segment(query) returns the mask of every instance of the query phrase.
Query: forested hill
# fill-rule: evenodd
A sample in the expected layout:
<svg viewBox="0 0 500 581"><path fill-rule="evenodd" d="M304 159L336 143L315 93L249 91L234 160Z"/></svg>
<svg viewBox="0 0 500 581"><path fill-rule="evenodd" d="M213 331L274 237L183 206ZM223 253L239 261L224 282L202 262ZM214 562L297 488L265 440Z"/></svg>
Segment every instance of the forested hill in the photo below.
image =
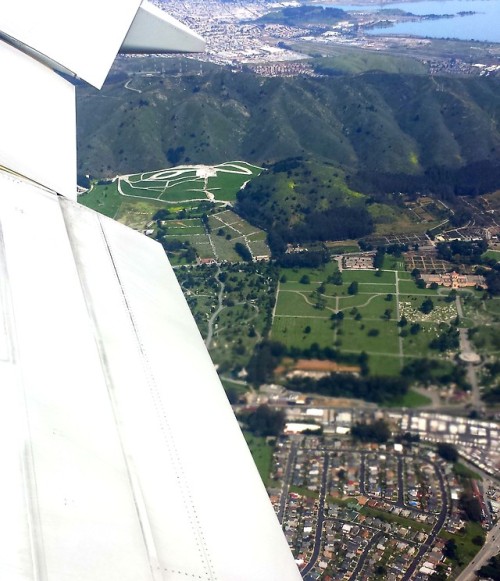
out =
<svg viewBox="0 0 500 581"><path fill-rule="evenodd" d="M213 67L201 74L130 76L114 74L100 93L84 87L78 87L79 172L102 176L147 170L184 163L217 163L230 159L242 159L255 163L271 163L296 156L329 162L344 171L353 189L360 191L422 188L428 183L441 183L453 192L469 182L482 189L498 186L500 177L500 80L484 78L455 78L373 72L351 76L316 78L262 78L246 72L238 73Z"/></svg>

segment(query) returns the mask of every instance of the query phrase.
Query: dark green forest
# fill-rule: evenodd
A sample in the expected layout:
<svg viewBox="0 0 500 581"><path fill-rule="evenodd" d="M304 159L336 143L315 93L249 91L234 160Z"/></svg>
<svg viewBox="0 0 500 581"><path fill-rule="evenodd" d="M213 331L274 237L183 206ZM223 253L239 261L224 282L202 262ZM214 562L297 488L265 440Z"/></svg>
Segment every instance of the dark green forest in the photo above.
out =
<svg viewBox="0 0 500 581"><path fill-rule="evenodd" d="M319 166L330 164L332 189L341 187L373 195L392 192L431 192L444 198L457 195L474 195L496 189L500 181L500 79L472 77L434 77L423 74L394 74L376 71L321 78L263 78L245 70L235 73L225 68L205 64L201 75L199 65L184 66L182 75L172 63L170 72L142 75L137 69L152 70L155 60L120 60L101 92L82 86L77 90L79 155L78 164L79 173L103 177L155 169L182 163L217 163L233 159L243 159L253 163L272 165L291 158L313 160L317 165L311 168L311 189ZM319 199L326 193L318 187L310 195ZM298 227L293 235L302 239L305 233ZM136 91L125 89L127 81Z"/></svg>

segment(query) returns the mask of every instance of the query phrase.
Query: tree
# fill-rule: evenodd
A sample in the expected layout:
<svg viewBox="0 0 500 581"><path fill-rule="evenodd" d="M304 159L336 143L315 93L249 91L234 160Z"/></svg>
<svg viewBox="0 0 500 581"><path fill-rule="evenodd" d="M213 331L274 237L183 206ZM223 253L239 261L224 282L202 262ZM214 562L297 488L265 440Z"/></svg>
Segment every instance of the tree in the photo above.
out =
<svg viewBox="0 0 500 581"><path fill-rule="evenodd" d="M447 443L438 443L437 448L437 453L445 460L451 462L455 462L458 460L459 456L457 449L454 445Z"/></svg>
<svg viewBox="0 0 500 581"><path fill-rule="evenodd" d="M443 554L448 558L452 560L457 560L458 558L458 547L456 542L454 539L450 539L446 541L445 546L443 550Z"/></svg>
<svg viewBox="0 0 500 581"><path fill-rule="evenodd" d="M466 492L461 495L459 502L459 506L464 512L467 518L471 521L476 522L480 522L483 520L483 516L480 501L470 492Z"/></svg>
<svg viewBox="0 0 500 581"><path fill-rule="evenodd" d="M245 417L243 419L247 425L249 430L256 435L265 437L270 436L278 436L282 432L285 421L285 413L281 410L273 410L268 406L264 404L259 406L254 412L252 412Z"/></svg>
<svg viewBox="0 0 500 581"><path fill-rule="evenodd" d="M351 434L354 439L366 442L370 442L385 443L390 437L391 433L388 425L384 420L380 419L370 424L366 423L358 422L351 428Z"/></svg>
<svg viewBox="0 0 500 581"><path fill-rule="evenodd" d="M247 262L251 262L252 260L252 256L250 250L245 245L240 242L236 242L234 246L235 251L236 251L243 260Z"/></svg>
<svg viewBox="0 0 500 581"><path fill-rule="evenodd" d="M300 278L299 282L302 284L306 285L310 284L310 277L308 275L304 275Z"/></svg>
<svg viewBox="0 0 500 581"><path fill-rule="evenodd" d="M418 323L413 323L410 327L410 334L415 335L419 333L421 329L421 325Z"/></svg>
<svg viewBox="0 0 500 581"><path fill-rule="evenodd" d="M347 290L348 290L348 294L352 295L356 295L358 292L358 290L359 286L357 281L353 281L349 286Z"/></svg>
<svg viewBox="0 0 500 581"><path fill-rule="evenodd" d="M423 302L419 310L424 314L429 314L434 308L434 304L431 298L426 298Z"/></svg>

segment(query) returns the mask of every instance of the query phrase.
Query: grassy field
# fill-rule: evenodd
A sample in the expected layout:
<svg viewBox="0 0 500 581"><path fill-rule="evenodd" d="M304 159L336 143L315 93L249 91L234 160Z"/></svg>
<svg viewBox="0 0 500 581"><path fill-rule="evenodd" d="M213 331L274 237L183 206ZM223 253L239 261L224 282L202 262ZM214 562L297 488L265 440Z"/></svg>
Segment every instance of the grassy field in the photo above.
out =
<svg viewBox="0 0 500 581"><path fill-rule="evenodd" d="M369 366L372 374L398 376L403 365L414 358L426 356L436 358L444 357L438 352L430 349L429 343L443 332L443 322L452 322L457 316L456 302L446 302L447 290L418 289L403 268L402 260L392 260L387 264L398 267L402 270L389 270L378 273L372 270L342 270L342 284L325 283L338 269L337 263L330 263L322 269L281 269L271 334L272 338L282 342L289 347L306 347L316 343L323 348L328 346L338 349L342 353L353 354L365 351L369 356ZM404 399L393 404L408 407L429 404L428 399L411 391ZM420 309L427 298L432 298L434 309L425 315ZM349 287L353 281L358 282L358 293L349 295ZM403 314L408 322L404 332L398 323ZM408 332L412 323L419 323L420 329L413 333ZM344 314L341 321L335 320L339 310Z"/></svg>
<svg viewBox="0 0 500 581"><path fill-rule="evenodd" d="M244 435L257 468L264 484L267 488L270 478L271 467L273 452L273 447L269 445L264 437L257 437L248 432L244 432Z"/></svg>
<svg viewBox="0 0 500 581"><path fill-rule="evenodd" d="M171 203L187 202L206 199L223 202L235 202L237 192L243 187L245 183L261 173L262 168L243 162L228 162L212 166L201 165L197 166L186 165L145 173L123 176L118 179L117 186L122 195L143 198L152 198Z"/></svg>
<svg viewBox="0 0 500 581"><path fill-rule="evenodd" d="M445 540L454 539L457 545L458 560L458 564L462 565L470 562L479 551L481 547L473 543L472 539L476 537L480 537L484 538L485 532L479 523L469 522L466 525L464 533L458 534L453 534L445 532L441 533L441 535Z"/></svg>

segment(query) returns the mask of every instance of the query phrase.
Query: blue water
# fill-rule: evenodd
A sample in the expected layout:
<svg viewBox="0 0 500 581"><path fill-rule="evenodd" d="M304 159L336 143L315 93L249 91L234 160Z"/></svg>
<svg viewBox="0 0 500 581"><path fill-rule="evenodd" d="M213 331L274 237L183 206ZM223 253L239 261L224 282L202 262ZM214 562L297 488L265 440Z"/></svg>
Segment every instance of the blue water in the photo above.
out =
<svg viewBox="0 0 500 581"><path fill-rule="evenodd" d="M456 14L463 11L472 11L477 13L469 16L456 16L455 18L402 23L390 27L376 28L366 31L372 34L399 34L438 38L455 38L465 40L473 40L495 42L500 42L500 0L424 0L423 1L407 2L381 3L370 5L347 5L334 6L346 10L364 10L375 11L381 8L397 8L417 15L432 14Z"/></svg>

